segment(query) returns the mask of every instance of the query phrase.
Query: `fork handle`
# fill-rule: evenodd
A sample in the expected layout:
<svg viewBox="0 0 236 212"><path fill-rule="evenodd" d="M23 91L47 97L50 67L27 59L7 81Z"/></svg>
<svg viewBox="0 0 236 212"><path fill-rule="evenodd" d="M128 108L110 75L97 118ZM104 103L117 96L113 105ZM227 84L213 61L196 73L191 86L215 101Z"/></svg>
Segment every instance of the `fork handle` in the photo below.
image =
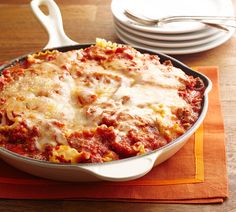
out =
<svg viewBox="0 0 236 212"><path fill-rule="evenodd" d="M136 21L135 22L150 26L173 22L188 21L198 21L210 26L223 29L228 29L220 26L222 26L222 25L230 27L235 27L235 26L222 23L217 24L219 23L206 22L209 21L214 20L231 21L235 21L236 23L236 17L234 16L172 16L164 17L159 19L155 19L149 18L141 14L138 14L131 11L127 9L124 10L124 15L125 15L132 20Z"/></svg>
<svg viewBox="0 0 236 212"><path fill-rule="evenodd" d="M190 20L189 21L193 20L194 22L194 20L199 21L216 20L232 21L236 21L236 17L234 16L167 16L169 17L164 17L159 19L160 22L164 22L181 21L186 21ZM148 19L151 20L155 21L155 19Z"/></svg>

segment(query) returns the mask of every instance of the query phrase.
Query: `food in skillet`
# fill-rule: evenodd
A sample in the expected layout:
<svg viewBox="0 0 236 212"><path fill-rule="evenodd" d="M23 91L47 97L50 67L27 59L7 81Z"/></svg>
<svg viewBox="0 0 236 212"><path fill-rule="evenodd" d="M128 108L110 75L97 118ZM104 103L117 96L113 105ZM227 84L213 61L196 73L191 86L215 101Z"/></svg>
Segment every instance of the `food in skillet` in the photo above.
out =
<svg viewBox="0 0 236 212"><path fill-rule="evenodd" d="M200 79L187 75L181 70L172 66L170 62L160 63L158 56L141 53L129 46L115 44L98 38L96 45L83 49L61 52L56 51L29 55L26 61L14 65L4 70L0 78L0 146L24 156L47 161L63 163L90 163L111 161L138 155L160 148L180 136L195 123L200 113L204 89L204 84Z"/></svg>

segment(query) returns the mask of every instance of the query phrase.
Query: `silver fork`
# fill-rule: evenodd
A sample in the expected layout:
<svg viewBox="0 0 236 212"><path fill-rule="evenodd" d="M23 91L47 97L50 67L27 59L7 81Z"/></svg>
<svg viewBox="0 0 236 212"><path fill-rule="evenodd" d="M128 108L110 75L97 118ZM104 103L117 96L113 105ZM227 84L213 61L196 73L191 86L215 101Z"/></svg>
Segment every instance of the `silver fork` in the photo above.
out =
<svg viewBox="0 0 236 212"><path fill-rule="evenodd" d="M152 19L145 16L141 14L135 13L127 9L125 9L124 12L125 15L130 19L138 23L149 26L159 26L167 23L174 22L193 21L197 21L204 24L209 26L227 31L229 31L230 30L226 27L231 27L236 28L236 25L230 25L226 23L220 22L222 23L208 22L211 21L217 21L215 20L222 21L232 21L236 22L236 17L234 16L169 16L157 19Z"/></svg>

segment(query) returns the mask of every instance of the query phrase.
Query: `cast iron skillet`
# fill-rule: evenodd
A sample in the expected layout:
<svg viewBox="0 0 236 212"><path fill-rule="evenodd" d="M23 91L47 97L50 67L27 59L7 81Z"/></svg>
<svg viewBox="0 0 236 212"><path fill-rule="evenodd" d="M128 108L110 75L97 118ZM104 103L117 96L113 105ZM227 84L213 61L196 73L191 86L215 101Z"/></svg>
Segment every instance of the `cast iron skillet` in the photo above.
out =
<svg viewBox="0 0 236 212"><path fill-rule="evenodd" d="M80 164L69 164L55 163L28 158L17 154L4 148L0 147L0 157L8 163L21 170L37 176L50 179L66 181L95 181L99 180L116 181L124 181L136 179L146 174L155 166L161 163L176 153L187 141L190 136L195 132L202 122L206 114L208 106L208 94L212 87L211 81L204 75L191 69L177 60L167 55L160 53L156 53L147 49L136 48L139 52L158 55L161 61L170 60L174 66L183 70L186 74L201 78L206 88L203 100L202 110L198 119L192 127L184 134L175 140L160 148L143 155L133 157L116 161L102 163ZM76 43L69 39L64 33L59 9L53 0L32 0L31 6L35 14L43 24L47 30L49 35L49 42L47 47L54 46L61 46L63 47L51 48L46 48L50 50L57 50L62 52L89 47L92 44L81 44L73 45ZM26 59L27 55L25 55L15 59L4 65L0 66L0 72L6 68ZM49 10L49 16L45 16L40 10L39 5L45 4ZM57 23L50 21L53 19L57 20Z"/></svg>

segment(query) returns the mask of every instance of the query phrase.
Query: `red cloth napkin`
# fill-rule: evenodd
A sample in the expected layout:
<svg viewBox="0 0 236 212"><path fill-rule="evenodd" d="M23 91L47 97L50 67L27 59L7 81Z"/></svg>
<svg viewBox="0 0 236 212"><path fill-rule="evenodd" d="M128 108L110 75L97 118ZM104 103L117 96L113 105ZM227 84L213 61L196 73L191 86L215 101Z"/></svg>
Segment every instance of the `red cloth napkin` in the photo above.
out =
<svg viewBox="0 0 236 212"><path fill-rule="evenodd" d="M198 70L206 75L212 80L213 88L209 95L209 109L203 124L189 140L185 146L172 157L165 162L154 168L145 176L137 180L125 182L70 183L53 181L35 177L17 170L0 160L0 198L29 199L92 199L101 200L147 202L189 203L210 203L223 202L228 194L228 189L226 167L226 160L224 134L224 130L219 98L218 71L218 67L199 67Z"/></svg>

